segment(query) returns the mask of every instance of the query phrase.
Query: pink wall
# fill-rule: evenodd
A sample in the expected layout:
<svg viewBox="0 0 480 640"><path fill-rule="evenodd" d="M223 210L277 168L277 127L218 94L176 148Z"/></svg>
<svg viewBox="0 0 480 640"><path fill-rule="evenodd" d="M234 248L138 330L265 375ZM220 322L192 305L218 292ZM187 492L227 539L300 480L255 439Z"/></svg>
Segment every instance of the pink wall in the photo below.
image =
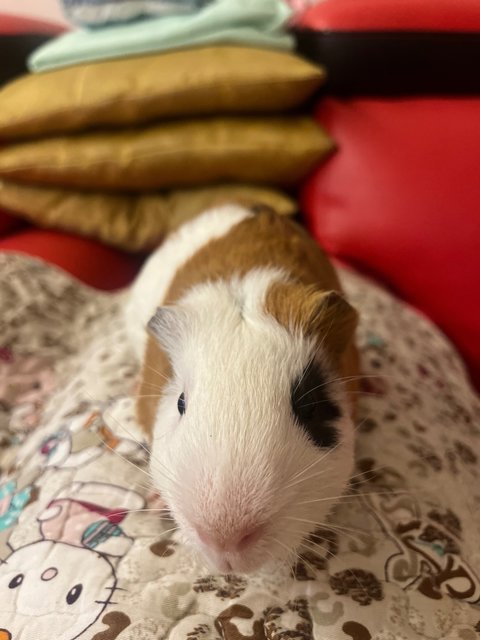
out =
<svg viewBox="0 0 480 640"><path fill-rule="evenodd" d="M52 22L65 24L60 5L60 0L0 0L0 13L7 13L52 21Z"/></svg>

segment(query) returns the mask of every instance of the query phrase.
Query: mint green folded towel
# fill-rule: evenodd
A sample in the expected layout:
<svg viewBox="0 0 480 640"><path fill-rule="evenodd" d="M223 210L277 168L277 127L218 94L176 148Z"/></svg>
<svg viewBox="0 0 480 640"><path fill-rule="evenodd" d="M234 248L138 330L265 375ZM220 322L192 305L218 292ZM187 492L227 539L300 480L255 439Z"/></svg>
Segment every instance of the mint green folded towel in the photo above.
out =
<svg viewBox="0 0 480 640"><path fill-rule="evenodd" d="M39 48L29 57L28 64L31 71L38 72L81 63L163 51L179 48L219 43L232 43L286 49L293 48L293 37L286 33L285 25L292 12L284 0L215 0L195 13L147 19L120 25L112 25L92 30L77 30L58 37Z"/></svg>
<svg viewBox="0 0 480 640"><path fill-rule="evenodd" d="M65 16L73 24L82 27L98 27L110 24L127 22L140 17L151 16L157 17L161 16L186 14L195 12L213 0L61 0Z"/></svg>

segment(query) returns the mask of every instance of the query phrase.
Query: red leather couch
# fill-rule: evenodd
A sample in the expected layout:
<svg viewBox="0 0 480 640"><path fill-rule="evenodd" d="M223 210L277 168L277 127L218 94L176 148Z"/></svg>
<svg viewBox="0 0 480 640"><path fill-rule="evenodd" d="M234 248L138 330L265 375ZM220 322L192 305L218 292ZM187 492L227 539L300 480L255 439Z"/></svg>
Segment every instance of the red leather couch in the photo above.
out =
<svg viewBox="0 0 480 640"><path fill-rule="evenodd" d="M324 0L301 15L296 25L300 53L326 65L331 78L316 107L316 116L338 142L338 152L312 175L301 191L301 202L307 226L331 254L381 281L436 322L460 349L476 384L480 388L480 213L480 182L477 168L480 164L480 75L472 67L472 55L480 52L480 6L476 0L367 0ZM130 256L92 241L62 233L33 229L0 211L0 250L17 250L34 255L58 265L90 285L107 290L127 285L138 269L143 256ZM0 31L39 37L58 31L57 27L0 18Z"/></svg>
<svg viewBox="0 0 480 640"><path fill-rule="evenodd" d="M475 385L480 387L480 76L472 61L480 59L480 4L475 0L323 0L300 16L296 25L300 53L326 66L330 75L324 96L317 103L316 116L338 142L338 152L312 175L302 190L301 199L307 224L316 238L335 256L380 280L404 299L425 313L452 339L464 357Z"/></svg>

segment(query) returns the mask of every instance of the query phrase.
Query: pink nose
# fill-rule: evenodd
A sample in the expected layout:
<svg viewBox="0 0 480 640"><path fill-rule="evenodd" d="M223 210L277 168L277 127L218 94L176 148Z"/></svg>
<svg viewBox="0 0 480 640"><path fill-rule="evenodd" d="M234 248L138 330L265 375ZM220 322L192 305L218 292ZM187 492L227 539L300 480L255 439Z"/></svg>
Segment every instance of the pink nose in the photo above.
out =
<svg viewBox="0 0 480 640"><path fill-rule="evenodd" d="M237 534L230 535L226 538L219 532L209 532L199 526L196 527L197 534L201 541L207 546L219 552L240 552L245 550L256 542L262 535L264 529L263 524L259 526L253 526L242 530Z"/></svg>

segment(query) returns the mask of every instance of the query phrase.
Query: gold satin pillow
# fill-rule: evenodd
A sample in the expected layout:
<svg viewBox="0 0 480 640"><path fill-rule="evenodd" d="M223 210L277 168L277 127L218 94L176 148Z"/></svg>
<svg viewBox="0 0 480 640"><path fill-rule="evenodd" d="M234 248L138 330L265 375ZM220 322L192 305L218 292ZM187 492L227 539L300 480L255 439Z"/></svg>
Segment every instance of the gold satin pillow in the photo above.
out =
<svg viewBox="0 0 480 640"><path fill-rule="evenodd" d="M0 150L0 176L12 181L94 190L122 190L135 191L226 182L266 183L283 186L297 185L332 149L333 143L326 133L310 118L271 118L224 118L193 121L177 121L147 128L112 132L94 132L75 136L52 138L14 145Z"/></svg>
<svg viewBox="0 0 480 640"><path fill-rule="evenodd" d="M33 187L0 181L0 205L22 217L40 226L59 229L98 239L113 246L129 251L147 250L157 245L165 235L181 224L213 206L234 202L250 207L257 205L265 205L284 215L295 214L297 209L295 202L279 191L247 185L225 185L171 192L163 194L121 195L76 192L50 188Z"/></svg>
<svg viewBox="0 0 480 640"><path fill-rule="evenodd" d="M154 120L176 117L224 114L280 112L297 107L310 97L325 80L324 70L291 53L257 48L237 46L210 46L166 53L79 65L48 72L24 76L6 86L0 93L0 138L14 139L78 131L101 126L130 126Z"/></svg>

